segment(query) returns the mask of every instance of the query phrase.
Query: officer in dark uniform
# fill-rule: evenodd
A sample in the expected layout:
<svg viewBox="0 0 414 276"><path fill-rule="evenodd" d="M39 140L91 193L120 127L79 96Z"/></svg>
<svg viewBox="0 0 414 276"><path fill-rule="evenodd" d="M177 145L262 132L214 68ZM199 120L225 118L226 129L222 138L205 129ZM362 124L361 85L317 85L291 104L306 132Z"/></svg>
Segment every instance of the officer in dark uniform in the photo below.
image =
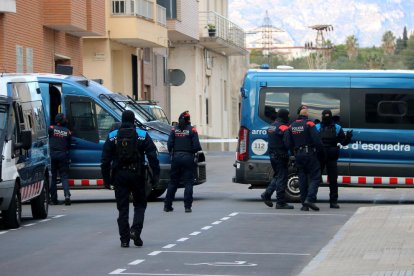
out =
<svg viewBox="0 0 414 276"><path fill-rule="evenodd" d="M308 119L308 110L306 106L302 105L298 110L299 118L293 122L285 133L284 140L286 146L295 155L295 164L298 169L300 190L302 206L301 211L308 211L310 207L312 210L319 211L319 209L315 204L317 197L318 187L320 179L320 168L317 153L322 150L322 143L314 123Z"/></svg>
<svg viewBox="0 0 414 276"><path fill-rule="evenodd" d="M101 162L101 169L105 187L110 190L112 184L115 190L115 194L119 215L117 219L121 243L121 247L129 247L129 241L131 238L136 246L142 246L143 242L140 236L143 228L144 219L147 203L145 189L145 154L147 158L154 175L153 182L158 182L160 170L156 147L152 140L146 131L134 127L134 123L135 117L132 111L127 110L122 113L122 123L120 127L110 132L104 144ZM121 134L126 129L135 131L133 151L135 150L133 156L137 156L135 160L122 163L119 149L122 139ZM131 192L133 196L134 213L132 226L129 225L129 196Z"/></svg>
<svg viewBox="0 0 414 276"><path fill-rule="evenodd" d="M184 202L185 212L188 213L192 212L194 174L195 160L195 153L201 151L201 147L197 131L195 127L191 126L189 111L186 111L180 114L178 122L178 126L172 128L168 142L168 150L172 156L171 169L171 177L164 203L164 211L169 212L173 211L172 203L174 199L181 178L184 182L185 187L184 196Z"/></svg>
<svg viewBox="0 0 414 276"><path fill-rule="evenodd" d="M286 203L285 194L285 190L287 185L288 175L288 165L289 159L288 150L285 146L283 140L284 132L289 128L289 111L285 109L280 109L277 114L277 118L275 122L271 124L268 129L269 153L271 163L274 173L273 179L268 186L265 192L261 194L261 198L267 206L272 207L274 206L271 200L272 193L276 190L276 209L293 209L294 207Z"/></svg>
<svg viewBox="0 0 414 276"><path fill-rule="evenodd" d="M70 195L71 196L69 188L68 180L69 162L69 149L71 142L71 134L70 130L66 126L67 122L65 117L63 113L58 113L55 117L55 125L51 125L48 130L49 138L49 142L51 162L51 169L52 179L50 189L51 205L58 205L58 199L56 181L57 183L57 173L59 173L62 185L64 192L65 201L65 205L71 205Z"/></svg>
<svg viewBox="0 0 414 276"><path fill-rule="evenodd" d="M320 134L321 139L323 144L323 151L319 158L322 173L326 167L328 177L330 193L330 208L340 208L337 202L338 198L338 185L337 181L338 175L337 162L339 155L340 150L338 146L338 143L344 146L348 145L352 137L352 131L347 131L345 134L342 128L339 124L335 123L331 110L324 110L322 113L322 120L320 124L316 124L316 128Z"/></svg>

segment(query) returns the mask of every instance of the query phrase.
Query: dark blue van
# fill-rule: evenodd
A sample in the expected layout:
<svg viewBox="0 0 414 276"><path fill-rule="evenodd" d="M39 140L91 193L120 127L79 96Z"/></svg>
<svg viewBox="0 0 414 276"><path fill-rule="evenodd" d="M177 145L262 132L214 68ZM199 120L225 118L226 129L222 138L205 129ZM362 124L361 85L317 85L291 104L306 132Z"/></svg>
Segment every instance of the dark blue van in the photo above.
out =
<svg viewBox="0 0 414 276"><path fill-rule="evenodd" d="M70 163L69 183L72 188L104 188L100 168L101 157L103 144L114 123L121 121L121 115L124 110L132 110L135 114L137 126L147 131L156 145L161 169L160 180L158 185L151 187L149 197L155 199L164 193L170 179L170 158L167 147L168 136L172 127L159 121L158 121L141 107L131 98L112 92L96 82L83 77L47 74L37 74L47 118L48 125L58 112L63 112L66 116L69 127L73 135L70 153L71 165ZM205 163L198 163L196 185L206 182ZM149 171L147 185L151 185L151 173Z"/></svg>
<svg viewBox="0 0 414 276"><path fill-rule="evenodd" d="M235 165L236 171L232 182L252 185L249 188L262 188L267 186L273 175L268 156L267 128L271 122L271 116L281 108L290 109L291 119L296 119L296 110L302 104L308 106L310 120L320 119L322 110L331 109L334 116L336 115L344 130L353 129L353 139L349 145L342 148L338 166L338 184L348 187L390 187L399 188L414 187L414 71L346 71L328 70L324 71L306 70L258 70L248 70L241 91L241 119ZM298 179L293 169L289 178L287 192L291 200L297 200L299 195ZM325 186L328 178L323 176Z"/></svg>

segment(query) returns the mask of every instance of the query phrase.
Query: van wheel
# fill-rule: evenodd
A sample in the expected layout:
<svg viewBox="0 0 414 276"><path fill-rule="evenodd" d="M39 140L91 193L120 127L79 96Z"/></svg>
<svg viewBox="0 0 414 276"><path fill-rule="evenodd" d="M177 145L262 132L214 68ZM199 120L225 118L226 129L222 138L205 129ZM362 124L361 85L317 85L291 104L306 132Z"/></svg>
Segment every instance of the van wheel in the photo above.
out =
<svg viewBox="0 0 414 276"><path fill-rule="evenodd" d="M299 178L297 174L290 174L288 178L287 187L285 191L286 193L286 197L287 201L292 202L300 202L300 197L299 182Z"/></svg>
<svg viewBox="0 0 414 276"><path fill-rule="evenodd" d="M39 196L31 200L31 205L32 215L34 219L43 219L47 218L48 214L48 203L49 185L49 181L47 176L46 175L44 182L42 189L42 190Z"/></svg>
<svg viewBox="0 0 414 276"><path fill-rule="evenodd" d="M22 208L20 191L18 185L15 185L15 186L12 199L8 210L3 210L2 213L3 221L6 228L19 228L21 224Z"/></svg>

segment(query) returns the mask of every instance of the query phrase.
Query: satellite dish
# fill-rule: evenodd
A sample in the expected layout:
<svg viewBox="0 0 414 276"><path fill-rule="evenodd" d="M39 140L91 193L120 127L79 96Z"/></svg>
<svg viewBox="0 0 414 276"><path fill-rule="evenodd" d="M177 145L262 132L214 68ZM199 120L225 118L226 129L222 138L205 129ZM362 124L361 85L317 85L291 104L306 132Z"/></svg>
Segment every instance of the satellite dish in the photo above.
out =
<svg viewBox="0 0 414 276"><path fill-rule="evenodd" d="M169 69L169 84L173 86L179 86L183 84L185 80L185 74L182 70L178 69Z"/></svg>

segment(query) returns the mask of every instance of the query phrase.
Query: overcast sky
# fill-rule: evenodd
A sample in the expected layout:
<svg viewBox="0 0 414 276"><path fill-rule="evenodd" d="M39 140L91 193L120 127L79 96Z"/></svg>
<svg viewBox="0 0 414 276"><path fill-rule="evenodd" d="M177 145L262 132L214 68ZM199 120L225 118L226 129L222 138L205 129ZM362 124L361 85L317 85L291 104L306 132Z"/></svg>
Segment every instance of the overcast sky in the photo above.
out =
<svg viewBox="0 0 414 276"><path fill-rule="evenodd" d="M262 25L267 9L270 18L274 26L281 28L288 32L297 45L302 45L307 41L315 40L315 32L311 30L308 26L319 24L330 24L334 26L334 31L326 35L326 38L330 39L336 44L344 43L347 36L354 35L358 38L360 45L365 47L375 45L379 46L381 43L381 38L385 31L391 30L396 37L402 36L403 27L406 25L410 33L414 26L414 0L229 0L229 19L244 29L251 29Z"/></svg>

